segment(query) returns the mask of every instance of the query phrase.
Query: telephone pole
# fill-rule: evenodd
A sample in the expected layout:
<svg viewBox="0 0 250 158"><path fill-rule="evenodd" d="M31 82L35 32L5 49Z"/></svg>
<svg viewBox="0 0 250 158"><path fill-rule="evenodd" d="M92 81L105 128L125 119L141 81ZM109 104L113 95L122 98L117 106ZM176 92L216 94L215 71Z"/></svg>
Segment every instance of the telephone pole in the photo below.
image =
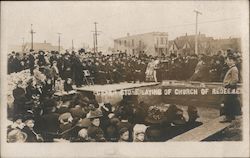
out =
<svg viewBox="0 0 250 158"><path fill-rule="evenodd" d="M94 53L98 52L98 43L97 36L100 34L97 32L102 32L97 30L97 24L99 23L95 22L94 23L95 27L95 31L91 31L94 32L93 37L94 49Z"/></svg>
<svg viewBox="0 0 250 158"><path fill-rule="evenodd" d="M33 34L35 34L35 32L34 32L32 27L33 25L32 23L31 26L31 32L30 30L31 36L31 48L33 51Z"/></svg>
<svg viewBox="0 0 250 158"><path fill-rule="evenodd" d="M72 38L72 52L74 49L74 40Z"/></svg>
<svg viewBox="0 0 250 158"><path fill-rule="evenodd" d="M198 32L198 16L199 14L202 15L202 13L196 10L193 11L196 13L196 24L195 37L195 54L198 54L198 34L197 36Z"/></svg>
<svg viewBox="0 0 250 158"><path fill-rule="evenodd" d="M96 49L95 42L96 44L95 37L95 33L93 33L93 49L95 54Z"/></svg>
<svg viewBox="0 0 250 158"><path fill-rule="evenodd" d="M58 35L58 51L60 54L60 37L61 33L57 33Z"/></svg>
<svg viewBox="0 0 250 158"><path fill-rule="evenodd" d="M24 53L24 48L25 46L24 41L24 37L22 37L22 50Z"/></svg>

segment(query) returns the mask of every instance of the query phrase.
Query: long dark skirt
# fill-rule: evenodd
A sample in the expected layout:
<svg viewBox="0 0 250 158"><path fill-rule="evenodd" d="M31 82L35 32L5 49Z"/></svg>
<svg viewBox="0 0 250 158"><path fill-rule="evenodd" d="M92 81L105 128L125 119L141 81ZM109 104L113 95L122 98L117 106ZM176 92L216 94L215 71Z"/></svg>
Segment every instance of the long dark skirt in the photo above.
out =
<svg viewBox="0 0 250 158"><path fill-rule="evenodd" d="M232 117L237 115L241 115L241 107L240 102L238 98L238 95L236 94L228 94L224 96L224 114L227 116L232 116Z"/></svg>

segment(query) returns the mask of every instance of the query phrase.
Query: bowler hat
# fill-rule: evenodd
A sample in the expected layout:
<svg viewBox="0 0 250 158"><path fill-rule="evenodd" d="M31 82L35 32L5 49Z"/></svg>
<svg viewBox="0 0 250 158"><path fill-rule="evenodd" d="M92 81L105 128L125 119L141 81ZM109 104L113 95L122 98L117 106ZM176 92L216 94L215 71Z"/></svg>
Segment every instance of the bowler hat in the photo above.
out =
<svg viewBox="0 0 250 158"><path fill-rule="evenodd" d="M28 114L25 114L23 118L23 122L27 121L28 120L34 120L34 115L30 113L26 113Z"/></svg>

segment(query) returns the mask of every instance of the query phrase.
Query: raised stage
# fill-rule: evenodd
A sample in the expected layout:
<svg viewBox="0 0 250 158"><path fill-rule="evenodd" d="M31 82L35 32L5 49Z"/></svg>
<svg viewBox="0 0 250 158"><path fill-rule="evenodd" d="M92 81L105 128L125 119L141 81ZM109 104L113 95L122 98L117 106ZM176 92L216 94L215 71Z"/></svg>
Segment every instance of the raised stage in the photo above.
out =
<svg viewBox="0 0 250 158"><path fill-rule="evenodd" d="M130 83L125 82L121 83L113 84L97 85L93 85L85 86L79 88L75 88L75 90L82 91L89 91L93 92L104 91L118 91L128 89L138 88L143 87L154 86L159 84L159 82L150 82L134 83Z"/></svg>
<svg viewBox="0 0 250 158"><path fill-rule="evenodd" d="M113 84L97 85L92 85L75 88L74 89L81 93L85 93L87 95L94 95L96 99L99 103L110 103L113 105L115 105L122 100L123 96L119 91L123 90L127 90L131 89L140 88L152 87L156 86L160 84L159 82L148 82L134 83L130 83L124 82L122 83ZM102 93L103 92L112 92L108 94L106 94ZM98 92L102 92L100 93Z"/></svg>

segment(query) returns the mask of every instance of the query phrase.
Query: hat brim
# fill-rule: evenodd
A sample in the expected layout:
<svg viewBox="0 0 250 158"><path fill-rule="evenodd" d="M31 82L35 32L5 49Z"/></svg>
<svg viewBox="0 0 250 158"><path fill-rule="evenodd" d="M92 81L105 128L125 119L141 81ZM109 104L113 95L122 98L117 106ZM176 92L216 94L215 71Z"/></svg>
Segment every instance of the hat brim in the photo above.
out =
<svg viewBox="0 0 250 158"><path fill-rule="evenodd" d="M88 119L99 118L103 116L104 115L100 115L96 116L89 116Z"/></svg>

